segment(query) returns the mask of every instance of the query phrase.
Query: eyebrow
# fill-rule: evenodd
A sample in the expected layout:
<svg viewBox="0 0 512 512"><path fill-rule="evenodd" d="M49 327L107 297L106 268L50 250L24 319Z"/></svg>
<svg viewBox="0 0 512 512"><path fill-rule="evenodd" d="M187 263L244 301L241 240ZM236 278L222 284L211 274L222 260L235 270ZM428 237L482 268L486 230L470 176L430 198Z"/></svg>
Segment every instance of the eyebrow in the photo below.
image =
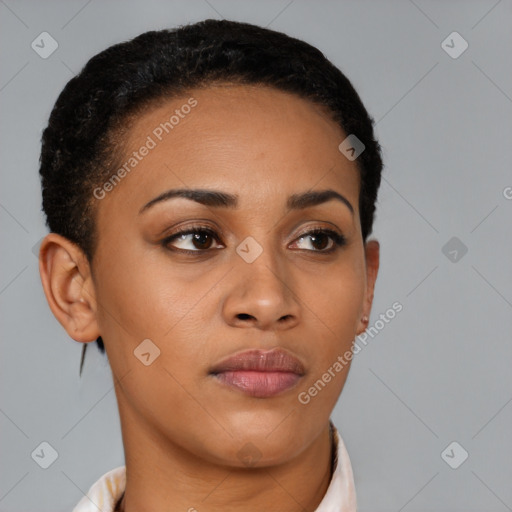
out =
<svg viewBox="0 0 512 512"><path fill-rule="evenodd" d="M175 198L185 198L209 207L236 209L238 204L238 196L217 190L201 189L172 189L162 193L145 204L139 211L139 215L145 212L158 203ZM352 214L354 214L354 209L350 202L341 194L332 189L315 191L308 191L303 193L290 195L287 201L287 210L300 210L327 202L331 200L337 200L346 205Z"/></svg>

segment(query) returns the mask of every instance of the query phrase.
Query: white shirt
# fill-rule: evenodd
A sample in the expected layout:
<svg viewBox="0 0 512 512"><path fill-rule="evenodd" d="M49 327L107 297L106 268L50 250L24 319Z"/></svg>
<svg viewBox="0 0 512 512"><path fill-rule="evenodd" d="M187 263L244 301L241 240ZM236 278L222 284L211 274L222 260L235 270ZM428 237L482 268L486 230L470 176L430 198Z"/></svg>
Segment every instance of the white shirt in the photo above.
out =
<svg viewBox="0 0 512 512"><path fill-rule="evenodd" d="M357 512L356 505L356 496L352 469L350 460L343 441L337 430L333 425L335 454L335 468L329 485L325 495L315 512ZM114 512L117 501L121 498L126 486L126 466L120 466L109 471L99 478L90 488L87 494L79 502L72 512Z"/></svg>

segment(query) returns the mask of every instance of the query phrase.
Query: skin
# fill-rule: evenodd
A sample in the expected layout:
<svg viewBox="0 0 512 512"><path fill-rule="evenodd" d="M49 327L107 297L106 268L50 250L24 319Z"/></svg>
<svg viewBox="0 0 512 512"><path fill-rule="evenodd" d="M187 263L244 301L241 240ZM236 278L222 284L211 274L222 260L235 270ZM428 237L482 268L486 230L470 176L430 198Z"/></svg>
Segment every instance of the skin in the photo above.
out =
<svg viewBox="0 0 512 512"><path fill-rule="evenodd" d="M344 385L350 364L305 406L298 401L298 394L312 386L367 327L362 317L370 314L379 263L379 243L374 239L363 244L358 211L359 177L356 161L349 161L337 148L346 135L317 105L296 96L267 87L223 84L195 91L147 110L130 126L125 159L142 145L151 132L192 96L199 102L97 206L98 248L91 265L77 246L55 233L48 234L40 249L40 274L51 311L75 341L90 342L102 335L112 370L121 421L128 485L120 508L126 512L165 510L230 511L314 511L324 496L330 480L329 418ZM279 346L299 359L307 370L296 387L271 398L254 398L219 383L208 373L212 366L228 356L252 348L270 349ZM214 189L238 195L237 209L205 206L183 197L159 203L139 216L141 206L170 188ZM286 211L286 199L292 194L333 188L353 205L353 215L344 203L334 200L302 210ZM199 222L218 234L219 242L210 236L195 244L191 234L162 246L162 239ZM334 245L331 238L300 237L312 228L332 229L345 235L347 244L330 254L321 253ZM254 238L264 250L254 262L248 264L235 250L248 235ZM160 349L160 355L147 367L133 354L138 345L148 337ZM252 442L260 458L254 466L248 466L240 457ZM190 255L175 253L170 248L196 250Z"/></svg>

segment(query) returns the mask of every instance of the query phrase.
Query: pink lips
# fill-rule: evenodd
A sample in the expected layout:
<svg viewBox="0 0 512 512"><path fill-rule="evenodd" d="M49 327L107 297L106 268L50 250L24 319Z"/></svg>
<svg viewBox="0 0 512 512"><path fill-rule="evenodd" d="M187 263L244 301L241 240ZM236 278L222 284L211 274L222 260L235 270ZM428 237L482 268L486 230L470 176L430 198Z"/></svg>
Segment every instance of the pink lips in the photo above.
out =
<svg viewBox="0 0 512 512"><path fill-rule="evenodd" d="M274 349L270 351L251 350L232 356L224 360L213 368L210 373L223 384L235 388L252 397L265 398L274 396L295 386L305 372L303 365L299 360L281 349Z"/></svg>

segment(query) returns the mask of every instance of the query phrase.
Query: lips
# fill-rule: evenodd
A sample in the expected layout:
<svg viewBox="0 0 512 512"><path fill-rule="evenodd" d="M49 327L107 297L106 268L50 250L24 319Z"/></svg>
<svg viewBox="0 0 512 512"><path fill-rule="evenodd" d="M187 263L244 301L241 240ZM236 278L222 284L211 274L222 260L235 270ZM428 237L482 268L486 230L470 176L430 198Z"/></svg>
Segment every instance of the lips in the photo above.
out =
<svg viewBox="0 0 512 512"><path fill-rule="evenodd" d="M295 386L305 373L304 367L298 359L280 348L269 351L251 350L236 354L222 361L210 370L210 374L221 384L240 391L249 396L260 398L268 398L281 393Z"/></svg>

